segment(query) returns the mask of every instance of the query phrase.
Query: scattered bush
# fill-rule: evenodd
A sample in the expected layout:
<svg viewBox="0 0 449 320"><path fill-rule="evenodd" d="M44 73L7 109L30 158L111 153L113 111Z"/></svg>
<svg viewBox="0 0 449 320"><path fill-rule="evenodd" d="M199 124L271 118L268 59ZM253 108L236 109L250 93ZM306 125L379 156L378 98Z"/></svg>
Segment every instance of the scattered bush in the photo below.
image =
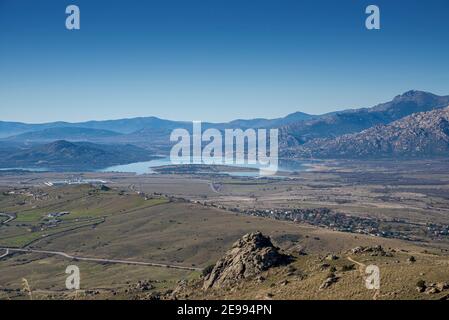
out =
<svg viewBox="0 0 449 320"><path fill-rule="evenodd" d="M419 280L416 285L418 288L425 288L426 286L426 284L424 280Z"/></svg>
<svg viewBox="0 0 449 320"><path fill-rule="evenodd" d="M351 265L343 265L342 270L343 272L355 270L355 265L353 264L349 264Z"/></svg>
<svg viewBox="0 0 449 320"><path fill-rule="evenodd" d="M210 264L212 265L209 265L202 270L202 276L205 277L211 273L215 265L214 264Z"/></svg>

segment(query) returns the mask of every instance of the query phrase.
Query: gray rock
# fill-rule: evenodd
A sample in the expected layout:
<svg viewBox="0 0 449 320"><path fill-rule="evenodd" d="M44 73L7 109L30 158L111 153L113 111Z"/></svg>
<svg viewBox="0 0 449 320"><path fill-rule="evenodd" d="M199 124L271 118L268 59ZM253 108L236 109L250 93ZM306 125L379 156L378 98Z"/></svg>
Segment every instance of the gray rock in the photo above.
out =
<svg viewBox="0 0 449 320"><path fill-rule="evenodd" d="M435 294L440 293L440 289L439 291L436 287L429 287L425 289L424 293L427 294Z"/></svg>
<svg viewBox="0 0 449 320"><path fill-rule="evenodd" d="M435 285L435 286L438 290L443 291L449 289L449 284L445 282L440 282Z"/></svg>
<svg viewBox="0 0 449 320"><path fill-rule="evenodd" d="M233 244L232 248L217 262L211 272L204 278L203 289L218 288L231 285L243 279L253 277L270 268L288 264L293 261L293 257L280 252L279 248L273 246L270 238L266 237L259 232L244 235L240 240Z"/></svg>
<svg viewBox="0 0 449 320"><path fill-rule="evenodd" d="M339 278L335 276L335 274L329 276L321 285L319 289L321 290L325 289L329 287L333 284L337 282Z"/></svg>

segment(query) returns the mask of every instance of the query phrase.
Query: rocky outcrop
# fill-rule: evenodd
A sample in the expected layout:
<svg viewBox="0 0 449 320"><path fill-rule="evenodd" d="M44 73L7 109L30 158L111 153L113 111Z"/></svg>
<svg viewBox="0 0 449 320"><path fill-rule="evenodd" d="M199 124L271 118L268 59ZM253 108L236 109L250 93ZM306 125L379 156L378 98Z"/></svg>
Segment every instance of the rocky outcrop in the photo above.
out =
<svg viewBox="0 0 449 320"><path fill-rule="evenodd" d="M233 244L232 248L226 253L224 257L217 262L210 273L205 276L203 287L204 289L215 288L219 288L231 285L243 279L251 278L268 269L274 267L288 264L293 260L292 256L281 253L279 248L275 247L272 243L269 237L264 236L261 232L247 234Z"/></svg>
<svg viewBox="0 0 449 320"><path fill-rule="evenodd" d="M417 283L417 286L416 288L419 293L424 293L430 295L439 293L445 291L449 289L449 285L447 282L431 283L426 283L425 281L421 280Z"/></svg>
<svg viewBox="0 0 449 320"><path fill-rule="evenodd" d="M379 256L392 257L393 255L391 251L386 251L382 246L378 245L376 246L372 246L366 247L360 246L352 249L347 253L354 254L368 254L372 256Z"/></svg>

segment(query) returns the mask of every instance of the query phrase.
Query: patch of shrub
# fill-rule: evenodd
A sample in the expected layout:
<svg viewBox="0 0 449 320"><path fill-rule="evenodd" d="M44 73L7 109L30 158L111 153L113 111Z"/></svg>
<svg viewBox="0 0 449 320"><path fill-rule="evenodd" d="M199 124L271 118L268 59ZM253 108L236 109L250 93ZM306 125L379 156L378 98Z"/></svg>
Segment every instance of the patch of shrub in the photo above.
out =
<svg viewBox="0 0 449 320"><path fill-rule="evenodd" d="M342 270L344 272L355 270L355 265L353 264L349 264L351 265L343 265Z"/></svg>
<svg viewBox="0 0 449 320"><path fill-rule="evenodd" d="M205 277L211 273L215 265L214 264L210 264L212 265L209 265L202 270L202 276Z"/></svg>

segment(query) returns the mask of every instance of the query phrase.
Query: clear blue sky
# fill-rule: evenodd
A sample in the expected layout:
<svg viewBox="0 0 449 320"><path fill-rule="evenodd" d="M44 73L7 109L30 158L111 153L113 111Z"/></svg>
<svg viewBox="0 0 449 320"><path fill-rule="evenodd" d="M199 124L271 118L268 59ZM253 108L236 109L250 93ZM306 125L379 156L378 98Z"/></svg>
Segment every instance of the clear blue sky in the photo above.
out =
<svg viewBox="0 0 449 320"><path fill-rule="evenodd" d="M331 0L327 1L311 0L115 0L0 0L0 120L39 122L59 120L74 121L142 116L157 116L170 119L222 121L238 118L276 117L299 111L317 114L348 108L371 106L410 89L426 90L439 94L449 94L449 0L410 1L400 0ZM65 30L65 7L70 4L79 5L81 12L81 31ZM365 7L376 3L381 9L381 31L365 30Z"/></svg>

